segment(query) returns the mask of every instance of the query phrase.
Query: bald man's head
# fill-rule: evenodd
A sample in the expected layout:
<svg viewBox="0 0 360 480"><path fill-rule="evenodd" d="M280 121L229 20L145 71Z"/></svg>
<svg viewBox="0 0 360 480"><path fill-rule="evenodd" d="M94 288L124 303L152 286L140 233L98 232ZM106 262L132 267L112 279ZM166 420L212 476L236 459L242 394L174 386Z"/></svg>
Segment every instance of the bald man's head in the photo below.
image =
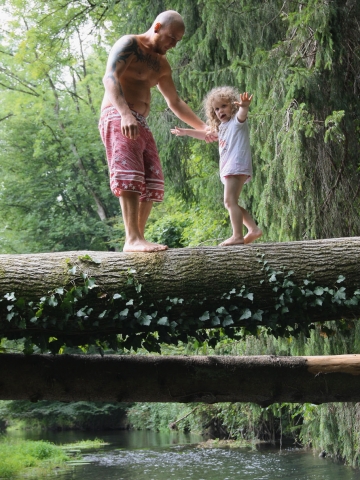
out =
<svg viewBox="0 0 360 480"><path fill-rule="evenodd" d="M163 55L165 55L168 50L175 47L178 42L182 39L185 31L185 27L183 19L179 13L173 10L169 10L159 14L156 18L150 30L154 52Z"/></svg>
<svg viewBox="0 0 360 480"><path fill-rule="evenodd" d="M163 26L167 26L175 24L178 26L182 26L185 31L185 25L182 16L177 12L173 10L169 10L163 12L158 15L153 23L154 26L158 23L159 23Z"/></svg>

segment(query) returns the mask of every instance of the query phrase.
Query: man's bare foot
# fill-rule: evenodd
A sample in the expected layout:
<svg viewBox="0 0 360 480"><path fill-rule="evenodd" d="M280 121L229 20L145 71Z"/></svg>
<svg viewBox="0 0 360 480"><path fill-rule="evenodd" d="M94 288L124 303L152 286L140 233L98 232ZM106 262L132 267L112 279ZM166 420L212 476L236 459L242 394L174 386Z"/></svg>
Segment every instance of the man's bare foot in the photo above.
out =
<svg viewBox="0 0 360 480"><path fill-rule="evenodd" d="M262 230L258 228L257 228L252 231L247 233L247 234L244 238L244 244L248 244L251 243L262 236Z"/></svg>
<svg viewBox="0 0 360 480"><path fill-rule="evenodd" d="M244 238L242 237L238 237L232 236L218 245L220 246L224 246L239 245L243 245L244 243Z"/></svg>
<svg viewBox="0 0 360 480"><path fill-rule="evenodd" d="M168 249L168 247L169 246L160 244L154 243L149 242L144 239L145 240L138 240L131 242L126 242L123 249L124 252L147 252L149 253L154 252L163 251Z"/></svg>

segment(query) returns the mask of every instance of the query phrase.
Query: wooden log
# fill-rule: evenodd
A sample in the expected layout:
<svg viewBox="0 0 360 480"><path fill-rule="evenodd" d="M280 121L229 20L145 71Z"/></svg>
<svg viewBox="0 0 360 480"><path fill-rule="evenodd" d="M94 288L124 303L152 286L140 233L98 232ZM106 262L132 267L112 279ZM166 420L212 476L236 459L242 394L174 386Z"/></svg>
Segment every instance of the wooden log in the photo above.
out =
<svg viewBox="0 0 360 480"><path fill-rule="evenodd" d="M254 309L274 309L274 298L273 284L267 280L263 265L259 260L264 255L267 265L276 270L282 267L287 271L293 270L292 281L302 283L309 274L318 286L333 288L339 275L345 276L343 284L349 293L360 287L359 269L360 265L360 237L280 243L261 243L248 246L171 249L167 251L149 254L100 252L66 252L18 255L0 255L0 299L10 292L29 300L38 301L40 297L61 286L68 286L77 281L81 272L95 278L98 290L105 294L86 298L86 304L97 312L101 310L104 296L111 297L114 293L125 292L127 298L134 298L134 285L129 285L129 275L134 276L137 283L141 285L145 304L169 298L184 299L181 304L173 305L173 320L177 315L190 316L202 315L204 311L216 311L225 295L233 289L239 290L244 284L254 295ZM335 309L333 313L319 307L311 313L311 320L333 320L341 318L358 318L360 314L360 303L349 308ZM0 317L0 330L5 336L10 322ZM29 325L34 332L37 325ZM100 320L97 331L102 329ZM56 335L56 324L52 332Z"/></svg>
<svg viewBox="0 0 360 480"><path fill-rule="evenodd" d="M360 355L350 355L307 357L249 356L240 357L228 356L153 356L128 355L124 356L47 355L1 354L0 359L0 400L18 399L36 401L40 400L126 402L176 402L180 403L197 402L211 403L222 402L254 402L264 406L280 402L304 403L309 402L317 404L328 402L360 402Z"/></svg>

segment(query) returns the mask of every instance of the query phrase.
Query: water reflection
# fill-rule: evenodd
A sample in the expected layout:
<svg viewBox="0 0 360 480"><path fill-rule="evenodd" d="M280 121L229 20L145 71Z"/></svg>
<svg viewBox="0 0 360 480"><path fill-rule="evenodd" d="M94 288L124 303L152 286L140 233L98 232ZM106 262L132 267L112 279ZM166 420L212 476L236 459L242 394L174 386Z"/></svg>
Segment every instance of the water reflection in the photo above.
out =
<svg viewBox="0 0 360 480"><path fill-rule="evenodd" d="M17 430L6 433L6 436L13 439L16 438L28 440L46 440L59 445L78 442L84 440L93 440L97 438L101 438L106 442L111 444L111 448L123 448L134 449L141 448L164 447L175 445L181 445L198 443L203 440L202 436L194 434L189 434L173 431L159 433L150 431L118 431L89 432L77 431L61 431L61 432L25 430Z"/></svg>

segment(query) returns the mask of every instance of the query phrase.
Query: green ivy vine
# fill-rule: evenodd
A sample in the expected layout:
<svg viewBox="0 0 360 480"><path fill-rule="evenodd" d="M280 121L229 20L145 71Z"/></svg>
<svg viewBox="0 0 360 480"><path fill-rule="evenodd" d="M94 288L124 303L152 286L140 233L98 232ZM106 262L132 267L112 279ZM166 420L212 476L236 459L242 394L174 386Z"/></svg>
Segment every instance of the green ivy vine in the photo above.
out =
<svg viewBox="0 0 360 480"><path fill-rule="evenodd" d="M272 302L268 310L254 309L254 295L244 284L238 291L234 288L219 297L219 307L212 311L204 310L200 316L190 316L173 308L178 305L187 306L195 301L169 297L151 302L143 297L143 286L138 280L134 268L125 272L128 286L132 287L132 295L121 292L110 294L101 290L94 279L84 271L78 271L80 266L68 264L68 273L71 280L67 286L60 286L36 301L28 301L12 292L4 295L0 300L0 338L24 339L24 353L31 353L36 349L46 352L58 353L62 348L80 346L85 349L96 345L101 353L106 349L125 350L144 348L150 352L161 352L161 344L186 343L194 339L201 343L206 342L213 348L223 336L240 339L248 334L259 335L265 330L276 336L295 336L303 332L307 337L315 326L314 319L318 310L329 312L329 317L339 309L351 311L360 302L360 289L355 290L351 296L347 295L346 288L341 285L346 278L340 274L333 288L316 285L310 275L297 285L293 278L294 272L283 269L275 270L269 266L263 255L258 254L258 261L265 276L261 283L268 282L273 292ZM337 324L346 332L349 328L349 321L341 321ZM79 258L82 262L97 262L88 256ZM331 330L323 323L322 330L330 336ZM206 305L206 297L196 303ZM96 296L96 309L90 305Z"/></svg>

